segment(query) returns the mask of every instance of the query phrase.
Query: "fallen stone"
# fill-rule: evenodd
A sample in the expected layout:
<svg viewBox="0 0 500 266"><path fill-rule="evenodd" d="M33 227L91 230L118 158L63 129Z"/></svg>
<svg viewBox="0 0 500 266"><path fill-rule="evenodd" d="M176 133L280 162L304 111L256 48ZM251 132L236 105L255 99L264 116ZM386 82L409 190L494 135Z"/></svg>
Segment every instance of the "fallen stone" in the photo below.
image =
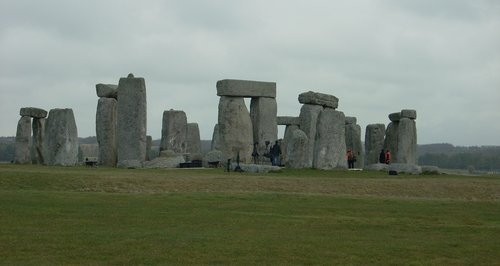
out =
<svg viewBox="0 0 500 266"><path fill-rule="evenodd" d="M149 169L156 168L178 168L180 164L185 162L184 156L180 155L176 155L178 156L170 157L158 157L150 161L145 162L144 167L145 168Z"/></svg>
<svg viewBox="0 0 500 266"><path fill-rule="evenodd" d="M135 169L139 169L144 167L144 161L136 160L120 160L119 162L118 160L117 167L120 168Z"/></svg>
<svg viewBox="0 0 500 266"><path fill-rule="evenodd" d="M277 124L280 125L284 125L288 126L289 125L300 125L300 117L284 116L278 116L277 119Z"/></svg>
<svg viewBox="0 0 500 266"><path fill-rule="evenodd" d="M20 115L22 116L26 116L34 118L46 118L47 116L47 111L43 109L39 108L31 107L25 107L20 109Z"/></svg>
<svg viewBox="0 0 500 266"><path fill-rule="evenodd" d="M70 166L76 165L78 161L78 152L79 150L77 128L73 111L74 110L68 108L66 109L54 109L50 110L49 115L46 121L45 130L44 153L44 160L47 165Z"/></svg>
<svg viewBox="0 0 500 266"><path fill-rule="evenodd" d="M31 153L30 149L31 131L32 127L31 122L31 117L27 116L22 116L18 122L17 127L15 142L15 153L14 162L18 164L31 164Z"/></svg>
<svg viewBox="0 0 500 266"><path fill-rule="evenodd" d="M276 82L271 82L253 81L245 80L225 79L223 80L219 80L216 85L217 89L217 95L220 96L245 97L263 97L276 98Z"/></svg>
<svg viewBox="0 0 500 266"><path fill-rule="evenodd" d="M414 164L398 163L392 163L388 165L388 171L396 171L399 175L399 173L416 174L421 174L422 172L422 168L419 166Z"/></svg>
<svg viewBox="0 0 500 266"><path fill-rule="evenodd" d="M111 98L117 99L118 93L118 85L108 84L103 84L99 83L101 84L96 84L96 92L98 97Z"/></svg>
<svg viewBox="0 0 500 266"><path fill-rule="evenodd" d="M246 164L240 163L239 165L241 169L243 172L256 173L263 173L276 172L281 171L281 167L277 166L266 165L254 164ZM237 164L235 163L231 163L231 170L234 171L234 170L237 166Z"/></svg>
<svg viewBox="0 0 500 266"><path fill-rule="evenodd" d="M345 117L343 113L330 108L326 108L318 115L317 129L314 149L313 168L326 170L338 168L347 168L347 162L345 157L346 153L345 130Z"/></svg>
<svg viewBox="0 0 500 266"><path fill-rule="evenodd" d="M417 118L417 114L416 110L407 109L403 109L401 112L401 117L404 118L408 118L414 120Z"/></svg>
<svg viewBox="0 0 500 266"><path fill-rule="evenodd" d="M379 171L388 171L389 165L380 163L377 163L373 164L365 165L364 170Z"/></svg>
<svg viewBox="0 0 500 266"><path fill-rule="evenodd" d="M298 98L299 102L299 103L306 104L317 105L325 107L333 108L334 109L338 108L338 103L339 99L335 96L326 94L309 91L307 92L301 93Z"/></svg>

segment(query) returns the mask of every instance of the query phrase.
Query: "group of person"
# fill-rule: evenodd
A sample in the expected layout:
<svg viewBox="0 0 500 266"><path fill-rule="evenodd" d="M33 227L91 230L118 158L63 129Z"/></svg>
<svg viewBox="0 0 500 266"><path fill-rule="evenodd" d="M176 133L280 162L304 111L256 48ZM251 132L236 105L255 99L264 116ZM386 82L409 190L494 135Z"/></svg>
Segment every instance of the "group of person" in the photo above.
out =
<svg viewBox="0 0 500 266"><path fill-rule="evenodd" d="M390 150L386 150L382 149L379 155L379 163L388 164L392 163L391 162L391 155ZM352 149L348 149L347 151L346 158L348 163L348 167L349 169L353 169L354 168L354 164L357 160L356 156L353 152Z"/></svg>
<svg viewBox="0 0 500 266"><path fill-rule="evenodd" d="M281 148L277 140L274 145L272 145L268 153L263 156L269 156L272 165L274 166L278 166L281 164L280 159L281 152ZM254 145L252 155L255 164L257 164L259 155L257 151L257 148L258 142L255 142ZM269 142L266 142L266 148L267 146Z"/></svg>

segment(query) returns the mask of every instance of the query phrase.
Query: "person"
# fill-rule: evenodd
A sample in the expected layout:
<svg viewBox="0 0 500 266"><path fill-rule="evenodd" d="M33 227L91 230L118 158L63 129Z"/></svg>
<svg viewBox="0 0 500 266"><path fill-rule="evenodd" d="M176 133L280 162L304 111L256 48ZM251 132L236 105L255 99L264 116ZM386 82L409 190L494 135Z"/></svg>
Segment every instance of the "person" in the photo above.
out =
<svg viewBox="0 0 500 266"><path fill-rule="evenodd" d="M274 145L271 148L271 152L270 150L271 156L271 161L273 166L278 166L279 164L279 159L281 152L280 146L279 145L277 140Z"/></svg>
<svg viewBox="0 0 500 266"><path fill-rule="evenodd" d="M258 155L257 148L258 142L255 142L253 146L253 150L252 155L254 163L255 164L257 164L258 160L259 153Z"/></svg>
<svg viewBox="0 0 500 266"><path fill-rule="evenodd" d="M385 153L385 162L386 164L390 164L391 162L391 154L389 150L388 149Z"/></svg>
<svg viewBox="0 0 500 266"><path fill-rule="evenodd" d="M348 167L349 169L353 169L354 167L354 163L356 160L354 155L351 149L348 149L347 151L347 155Z"/></svg>
<svg viewBox="0 0 500 266"><path fill-rule="evenodd" d="M383 163L381 164L385 163L386 159L385 161L386 156L385 158L385 153L384 149L382 149L379 155L379 163Z"/></svg>

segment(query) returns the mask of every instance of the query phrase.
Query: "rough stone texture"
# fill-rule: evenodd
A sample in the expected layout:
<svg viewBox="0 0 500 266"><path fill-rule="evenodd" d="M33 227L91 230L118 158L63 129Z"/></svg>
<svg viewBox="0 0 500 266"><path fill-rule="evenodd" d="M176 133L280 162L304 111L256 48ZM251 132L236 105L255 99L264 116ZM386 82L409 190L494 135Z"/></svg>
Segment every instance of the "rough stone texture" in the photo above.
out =
<svg viewBox="0 0 500 266"><path fill-rule="evenodd" d="M404 118L408 118L414 120L417 118L417 114L416 110L408 109L403 109L401 112L401 117Z"/></svg>
<svg viewBox="0 0 500 266"><path fill-rule="evenodd" d="M211 150L215 150L218 145L219 141L219 126L217 123L214 127L212 138L211 146Z"/></svg>
<svg viewBox="0 0 500 266"><path fill-rule="evenodd" d="M172 150L164 150L159 153L159 157L174 157L178 155L179 154Z"/></svg>
<svg viewBox="0 0 500 266"><path fill-rule="evenodd" d="M308 158L309 144L308 145L309 140L308 136L301 130L296 128L287 129L285 146L285 166L288 168L300 169L310 167Z"/></svg>
<svg viewBox="0 0 500 266"><path fill-rule="evenodd" d="M225 80L219 80L216 85L217 89L217 95L220 96L245 97L263 97L276 98L276 83L272 82L253 81L245 80L223 79Z"/></svg>
<svg viewBox="0 0 500 266"><path fill-rule="evenodd" d="M152 144L153 140L152 141L152 136L147 135L146 138L146 161L149 161L150 160L150 156L152 148Z"/></svg>
<svg viewBox="0 0 500 266"><path fill-rule="evenodd" d="M146 91L145 80L142 78L136 78L130 75L126 78L121 78L119 82L118 89L117 118L117 150L118 166L126 168L131 167L137 167L145 161L146 157L146 148L147 112Z"/></svg>
<svg viewBox="0 0 500 266"><path fill-rule="evenodd" d="M275 98L270 98L261 97L257 98L252 98L250 108L250 116L252 121L253 131L253 143L258 143L257 148L259 155L263 155L266 151L266 147L265 142L274 143L277 139L278 130L276 121L277 113L277 104Z"/></svg>
<svg viewBox="0 0 500 266"><path fill-rule="evenodd" d="M224 163L223 160L222 156L223 156L221 151L217 150L213 150L209 152L203 157L203 167L209 167L209 162L217 162Z"/></svg>
<svg viewBox="0 0 500 266"><path fill-rule="evenodd" d="M144 167L145 168L175 168L179 167L180 163L184 163L185 161L184 157L181 155L175 155L177 156L169 157L158 157L150 161L145 162Z"/></svg>
<svg viewBox="0 0 500 266"><path fill-rule="evenodd" d="M224 160L230 159L235 160L239 152L240 158L240 162L244 163L251 162L252 158L251 156L253 148L253 130L252 123L249 112L242 97L228 97L224 96L220 98L218 113L219 135L219 141L217 144L216 149L222 152Z"/></svg>
<svg viewBox="0 0 500 266"><path fill-rule="evenodd" d="M316 134L316 129L317 121L319 114L323 109L323 107L316 105L304 104L301 108L300 114L299 119L300 117L300 129L308 136L309 140L308 139L309 150L306 155L307 161L307 169L313 166L314 149L314 145Z"/></svg>
<svg viewBox="0 0 500 266"><path fill-rule="evenodd" d="M239 165L243 172L256 173L263 173L276 172L281 170L281 167L277 166L266 165L256 164L244 164L240 163ZM233 170L236 168L237 164L233 162L231 164L231 169Z"/></svg>
<svg viewBox="0 0 500 266"><path fill-rule="evenodd" d="M85 162L86 158L90 159L88 160L93 160L98 158L99 156L99 145L97 144L80 144L79 146L79 150L78 161L81 162Z"/></svg>
<svg viewBox="0 0 500 266"><path fill-rule="evenodd" d="M298 98L299 103L305 104L318 105L335 109L338 108L338 103L339 99L335 96L326 94L309 91L308 92L302 93L301 93Z"/></svg>
<svg viewBox="0 0 500 266"><path fill-rule="evenodd" d="M300 117L284 116L278 116L277 119L277 124L280 125L284 125L288 126L289 125L300 125Z"/></svg>
<svg viewBox="0 0 500 266"><path fill-rule="evenodd" d="M399 121L401 118L401 112L397 112L389 114L389 116L388 116L390 121L395 122L399 122Z"/></svg>
<svg viewBox="0 0 500 266"><path fill-rule="evenodd" d="M399 126L399 118L398 121L389 123L387 127L385 132L384 149L390 151L392 155L392 160L393 164L398 162L396 155L398 151L398 146Z"/></svg>
<svg viewBox="0 0 500 266"><path fill-rule="evenodd" d="M346 117L345 133L346 143L346 149L351 149L353 153L356 157L356 161L354 164L354 168L363 168L364 164L364 153L361 138L361 127L356 124L356 118L351 117ZM348 118L349 118L350 122L347 122Z"/></svg>
<svg viewBox="0 0 500 266"><path fill-rule="evenodd" d="M345 123L346 125L353 124L357 124L357 119L356 117L352 117L346 116L345 119Z"/></svg>
<svg viewBox="0 0 500 266"><path fill-rule="evenodd" d="M365 165L364 170L373 171L387 171L389 166L390 165L380 163L377 163L373 164Z"/></svg>
<svg viewBox="0 0 500 266"><path fill-rule="evenodd" d="M429 174L440 174L441 172L439 168L440 167L435 166L423 165L424 166L420 166L422 171L422 173Z"/></svg>
<svg viewBox="0 0 500 266"><path fill-rule="evenodd" d="M345 117L343 112L337 111L331 108L326 108L318 115L317 129L315 142L313 168L321 169L347 168L347 162L345 157L346 153L345 130Z"/></svg>
<svg viewBox="0 0 500 266"><path fill-rule="evenodd" d="M111 98L117 99L118 93L118 85L108 84L103 84L99 83L101 84L96 84L96 92L98 97Z"/></svg>
<svg viewBox="0 0 500 266"><path fill-rule="evenodd" d="M104 166L115 167L117 163L117 100L112 98L100 98L98 102L96 114L96 136L99 147L99 155L98 164Z"/></svg>
<svg viewBox="0 0 500 266"><path fill-rule="evenodd" d="M74 166L78 163L78 151L79 150L77 129L73 111L72 109L51 109L49 115L46 121L45 130L44 159L46 165Z"/></svg>
<svg viewBox="0 0 500 266"><path fill-rule="evenodd" d="M392 163L388 165L388 171L396 171L399 175L399 173L416 174L420 174L423 172L422 171L421 167L414 164L398 163Z"/></svg>
<svg viewBox="0 0 500 266"><path fill-rule="evenodd" d="M370 124L366 126L365 139L365 166L367 165L374 164L378 163L380 151L384 148L384 144L385 126L384 124Z"/></svg>
<svg viewBox="0 0 500 266"><path fill-rule="evenodd" d="M46 119L44 118L33 118L32 127L33 132L32 141L32 154L31 152L32 163L37 164L44 164L43 150L45 129L45 125Z"/></svg>
<svg viewBox="0 0 500 266"><path fill-rule="evenodd" d="M145 167L144 166L144 161L138 160L120 160L122 161L118 161L117 166L119 168L136 169Z"/></svg>
<svg viewBox="0 0 500 266"><path fill-rule="evenodd" d="M292 135L293 131L299 129L299 126L297 125L287 125L285 129L284 136L282 140L282 145L281 147L283 160L282 158L282 164L285 165L287 164L288 157L287 152L287 146L292 137Z"/></svg>
<svg viewBox="0 0 500 266"><path fill-rule="evenodd" d="M186 135L187 149L187 153L196 154L202 153L201 152L201 145L200 132L199 127L197 123L189 123L187 124Z"/></svg>
<svg viewBox="0 0 500 266"><path fill-rule="evenodd" d="M23 116L28 116L34 118L46 118L47 116L47 111L43 109L39 108L31 107L25 107L20 109L20 115Z"/></svg>
<svg viewBox="0 0 500 266"><path fill-rule="evenodd" d="M160 151L167 150L172 150L177 153L187 153L187 117L184 111L176 110L163 111L162 128L162 135L161 140Z"/></svg>
<svg viewBox="0 0 500 266"><path fill-rule="evenodd" d="M397 153L395 154L396 162L406 164L417 164L417 139L416 124L414 120L407 118L403 118L399 121L398 132L398 136Z"/></svg>
<svg viewBox="0 0 500 266"><path fill-rule="evenodd" d="M31 117L27 116L22 116L18 122L16 134L15 151L15 155L14 162L18 164L31 164L30 138L31 140Z"/></svg>

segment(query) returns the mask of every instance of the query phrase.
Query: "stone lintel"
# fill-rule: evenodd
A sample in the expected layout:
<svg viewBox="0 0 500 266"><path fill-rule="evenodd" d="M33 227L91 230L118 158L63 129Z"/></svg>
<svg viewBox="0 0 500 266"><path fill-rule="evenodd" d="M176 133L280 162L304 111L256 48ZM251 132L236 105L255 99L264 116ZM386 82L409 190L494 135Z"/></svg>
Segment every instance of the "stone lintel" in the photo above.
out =
<svg viewBox="0 0 500 266"><path fill-rule="evenodd" d="M245 80L226 79L217 81L216 87L218 96L246 97L250 98L257 97L261 97L276 98L276 82L271 82L255 81Z"/></svg>
<svg viewBox="0 0 500 266"><path fill-rule="evenodd" d="M43 109L39 108L31 107L24 107L20 109L20 116L28 116L34 118L43 118L47 117L47 111Z"/></svg>
<svg viewBox="0 0 500 266"><path fill-rule="evenodd" d="M393 122L399 122L401 118L401 112L397 112L389 114L389 116L388 116L390 121Z"/></svg>
<svg viewBox="0 0 500 266"><path fill-rule="evenodd" d="M405 109L401 110L401 117L404 118L408 118L414 120L417 118L417 114L416 110L408 109Z"/></svg>
<svg viewBox="0 0 500 266"><path fill-rule="evenodd" d="M302 93L301 93L298 98L299 103L304 104L319 105L325 107L329 107L334 109L338 108L338 103L339 99L336 97L332 95L310 91Z"/></svg>
<svg viewBox="0 0 500 266"><path fill-rule="evenodd" d="M357 123L357 119L356 117L352 117L346 116L345 118L345 122L346 126L348 124L355 124Z"/></svg>
<svg viewBox="0 0 500 266"><path fill-rule="evenodd" d="M277 119L277 124L280 125L300 125L300 117L286 116L278 116Z"/></svg>
<svg viewBox="0 0 500 266"><path fill-rule="evenodd" d="M118 85L110 84L104 84L98 83L100 84L96 84L96 92L98 97L110 98L114 98L117 99L117 91Z"/></svg>

